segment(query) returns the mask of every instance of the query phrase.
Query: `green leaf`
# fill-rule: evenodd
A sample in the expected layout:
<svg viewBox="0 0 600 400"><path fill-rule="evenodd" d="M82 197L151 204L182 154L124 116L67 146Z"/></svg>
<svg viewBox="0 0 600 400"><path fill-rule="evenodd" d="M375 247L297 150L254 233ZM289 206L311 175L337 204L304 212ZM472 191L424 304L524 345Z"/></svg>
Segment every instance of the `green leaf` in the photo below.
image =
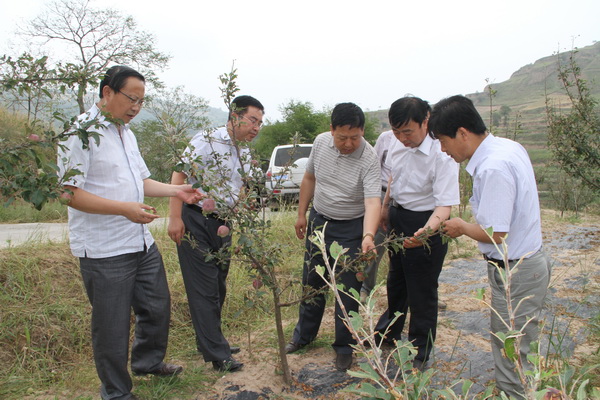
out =
<svg viewBox="0 0 600 400"><path fill-rule="evenodd" d="M336 240L330 245L330 247L329 251L332 258L337 259L338 259L341 254L343 253L343 249Z"/></svg>
<svg viewBox="0 0 600 400"><path fill-rule="evenodd" d="M325 273L325 267L320 265L317 265L315 269L319 276L323 277Z"/></svg>
<svg viewBox="0 0 600 400"><path fill-rule="evenodd" d="M504 344L504 348L506 356L508 359L514 362L518 359L518 354L516 348L515 349L516 338L512 337L509 337L505 339Z"/></svg>
<svg viewBox="0 0 600 400"><path fill-rule="evenodd" d="M41 210L43 206L47 199L43 192L39 190L34 190L31 195L30 200L34 206L37 210Z"/></svg>
<svg viewBox="0 0 600 400"><path fill-rule="evenodd" d="M584 400L587 398L586 387L589 382L589 379L586 379L586 380L582 382L577 391L577 400Z"/></svg>
<svg viewBox="0 0 600 400"><path fill-rule="evenodd" d="M462 388L462 393L465 398L468 393L470 389L473 385L474 384L473 382L469 380L465 380L463 383Z"/></svg>
<svg viewBox="0 0 600 400"><path fill-rule="evenodd" d="M483 300L485 296L485 288L478 288L475 292L475 297L479 300Z"/></svg>

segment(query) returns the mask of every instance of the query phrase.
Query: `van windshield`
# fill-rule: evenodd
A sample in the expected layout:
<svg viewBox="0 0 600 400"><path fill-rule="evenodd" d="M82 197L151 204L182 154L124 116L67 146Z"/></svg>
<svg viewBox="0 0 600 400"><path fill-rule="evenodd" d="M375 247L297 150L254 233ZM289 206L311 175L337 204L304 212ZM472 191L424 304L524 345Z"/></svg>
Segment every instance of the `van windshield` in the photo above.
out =
<svg viewBox="0 0 600 400"><path fill-rule="evenodd" d="M279 167L288 166L292 164L296 161L301 158L309 157L311 149L311 147L291 147L289 148L284 148L278 149L275 158L274 165Z"/></svg>

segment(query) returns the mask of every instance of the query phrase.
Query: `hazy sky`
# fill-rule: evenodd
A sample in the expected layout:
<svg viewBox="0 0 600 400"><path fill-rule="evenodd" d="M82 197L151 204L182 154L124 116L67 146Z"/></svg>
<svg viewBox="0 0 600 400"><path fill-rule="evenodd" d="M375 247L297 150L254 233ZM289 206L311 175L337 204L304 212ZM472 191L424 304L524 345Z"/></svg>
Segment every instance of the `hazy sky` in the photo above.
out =
<svg viewBox="0 0 600 400"><path fill-rule="evenodd" d="M114 8L134 17L142 29L156 36L158 49L173 56L169 69L158 75L169 86L185 85L186 91L207 99L212 107L224 108L220 95L218 76L230 70L233 59L238 70L241 94L250 94L262 101L271 120L279 118L279 107L290 100L311 101L318 109L346 101L356 102L365 110L385 109L396 99L408 93L421 97L433 103L447 96L482 91L487 77L493 83L505 82L518 68L556 52L589 45L600 38L600 0L507 0L403 1L305 0L300 2L280 0L251 1L135 0L93 0L92 6ZM0 0L0 54L18 54L18 50L9 46L15 27L37 16L48 0Z"/></svg>

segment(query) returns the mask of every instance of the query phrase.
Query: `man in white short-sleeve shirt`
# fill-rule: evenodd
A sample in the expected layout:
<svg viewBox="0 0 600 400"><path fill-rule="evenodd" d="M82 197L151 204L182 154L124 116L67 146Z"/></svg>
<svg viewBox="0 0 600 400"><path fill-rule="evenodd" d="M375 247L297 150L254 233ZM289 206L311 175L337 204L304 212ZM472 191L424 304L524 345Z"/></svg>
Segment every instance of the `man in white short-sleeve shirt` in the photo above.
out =
<svg viewBox="0 0 600 400"><path fill-rule="evenodd" d="M512 398L529 398L515 370L515 366L504 354L504 343L493 334L507 331L506 324L510 324L505 286L500 273L501 269L511 268L512 276L510 283L511 303L514 309L518 306L514 319L514 330L523 330L519 351L525 368L530 368L527 358L530 343L536 341L538 336L538 319L546 295L551 273L551 266L542 249L541 221L538 194L533 168L526 150L519 144L508 139L495 137L489 132L470 99L463 96L454 96L441 101L435 106L430 119L430 129L440 141L443 150L458 162L469 160L466 169L473 178L473 195L470 200L475 223L469 223L459 218L451 219L444 224L444 232L452 237L467 236L478 241L479 248L488 263L488 277L492 293L492 306L495 312L491 312L492 347L495 363L496 386ZM502 240L506 242L508 254L502 255L493 243L500 244ZM483 230L493 228L492 238Z"/></svg>
<svg viewBox="0 0 600 400"><path fill-rule="evenodd" d="M58 163L61 177L76 168L80 173L67 179L63 186L73 193L68 204L70 244L73 255L79 257L82 277L92 309L92 341L95 364L101 383L100 391L102 399L132 399L132 381L127 369L128 364L131 310L135 312L135 337L131 351L131 369L135 374L146 375L172 376L181 372L183 367L163 362L167 346L170 315L170 297L162 258L146 224L159 217L153 207L143 203L144 196L159 197L178 197L187 202L196 202L201 196L188 185L168 185L150 179L150 173L140 154L136 139L129 127L129 123L139 112L144 101L145 79L140 73L126 66L114 66L107 71L100 85L100 101L87 112L79 117L78 124L95 121L87 131L97 131L100 135L99 144L91 139L86 147L77 133L70 135L58 150Z"/></svg>
<svg viewBox="0 0 600 400"><path fill-rule="evenodd" d="M173 198L170 202L170 218L168 232L171 239L177 243L177 251L188 300L191 317L195 332L197 350L202 354L204 361L212 363L214 369L223 372L239 372L244 365L231 355L240 351L239 347L230 345L222 331L221 315L226 295L226 284L230 263L230 258L213 257L207 258L207 254L220 251L231 247L232 234L218 235L220 226L230 227L230 223L222 218L219 208L234 207L242 191L246 189L245 179L250 173L250 152L247 145L258 135L263 122L264 106L252 96L244 95L233 98L227 124L212 132L200 132L193 137L182 157L184 162L194 165L193 171L185 172L173 172L172 183L177 184L187 181L194 184L201 175L207 198L193 205L182 205L181 199Z"/></svg>

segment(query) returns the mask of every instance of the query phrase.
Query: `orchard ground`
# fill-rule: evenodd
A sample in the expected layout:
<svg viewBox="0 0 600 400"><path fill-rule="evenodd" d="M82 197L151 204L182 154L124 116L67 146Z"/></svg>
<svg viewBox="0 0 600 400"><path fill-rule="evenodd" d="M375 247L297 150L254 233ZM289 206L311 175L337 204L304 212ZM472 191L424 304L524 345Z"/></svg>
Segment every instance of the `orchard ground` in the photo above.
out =
<svg viewBox="0 0 600 400"><path fill-rule="evenodd" d="M543 354L559 352L576 365L583 365L591 354L598 352L598 345L589 343L589 321L598 314L600 301L600 220L596 218L578 223L567 223L544 217L544 248L553 260L553 274L543 316L544 332L542 343ZM447 303L447 309L439 313L437 337L430 366L436 369L433 386L440 388L448 386L459 377L475 381L471 395L481 392L493 379L494 373L489 330L489 309L473 293L483 287L489 300L486 265L481 256L462 258L458 252L464 246L475 245L467 240L459 246L452 244L440 280L440 298ZM333 310L330 300L316 344L288 357L296 384L292 389L276 383L282 380L277 374L275 350L267 346L264 336L257 334L252 339L252 352L242 351L238 359L246 363L243 371L225 375L213 388L214 393L197 393L195 399L236 400L268 398L305 399L352 399L351 395L338 390L358 380L336 370L334 366L335 353L329 345L333 340ZM377 309L382 311L386 308L385 287L377 297ZM356 361L352 369L358 370ZM545 215L554 213L546 210Z"/></svg>
<svg viewBox="0 0 600 400"><path fill-rule="evenodd" d="M278 367L274 324L266 323L250 330L225 328L228 338L232 344L241 346L242 351L235 357L246 364L242 371L228 374L216 373L193 349L193 332L186 319L185 300L180 279L176 272L171 272L169 279L174 300L173 326L183 326L183 333L172 331L169 361L181 363L187 370L172 383L152 377L134 378L134 391L141 398L221 400L278 399L354 399L351 394L339 391L357 380L334 369L335 354L330 345L333 341L333 304L330 298L317 340L297 353L288 356L294 382L291 387L284 384ZM559 219L556 212L543 210L544 246L553 261L553 275L543 319L545 324L542 345L543 353L557 353L574 365L584 365L598 350L598 338L589 334L589 325L597 317L600 300L600 216L585 216L578 220ZM471 240L462 237L457 243L452 243L440 279L440 298L447 303L447 309L439 313L437 340L429 366L436 370L432 385L441 389L460 377L476 382L469 398L493 381L493 360L490 352L489 309L473 296L477 289L483 288L489 296L485 263ZM88 363L76 366L84 376L78 384L59 382L48 389L31 388L30 395L10 398L44 399L97 399L98 383L90 356L89 337L86 333L82 344ZM176 262L176 257L167 239L158 238L166 264ZM385 286L375 296L377 316L386 307ZM298 315L295 307L285 320L285 330L290 335ZM387 265L385 257L379 272L379 279L385 279ZM166 219L160 219L152 231L166 227ZM85 302L82 288L75 287L74 292ZM74 267L69 273L72 280L80 279ZM38 232L29 240L48 240ZM235 290L228 295L228 301L234 302ZM164 393L159 397L155 396L162 384ZM61 232L55 240L64 240L66 234ZM14 235L10 245L17 246ZM351 369L359 369L356 360ZM184 390L176 390L178 383ZM80 389L64 389L75 386Z"/></svg>

